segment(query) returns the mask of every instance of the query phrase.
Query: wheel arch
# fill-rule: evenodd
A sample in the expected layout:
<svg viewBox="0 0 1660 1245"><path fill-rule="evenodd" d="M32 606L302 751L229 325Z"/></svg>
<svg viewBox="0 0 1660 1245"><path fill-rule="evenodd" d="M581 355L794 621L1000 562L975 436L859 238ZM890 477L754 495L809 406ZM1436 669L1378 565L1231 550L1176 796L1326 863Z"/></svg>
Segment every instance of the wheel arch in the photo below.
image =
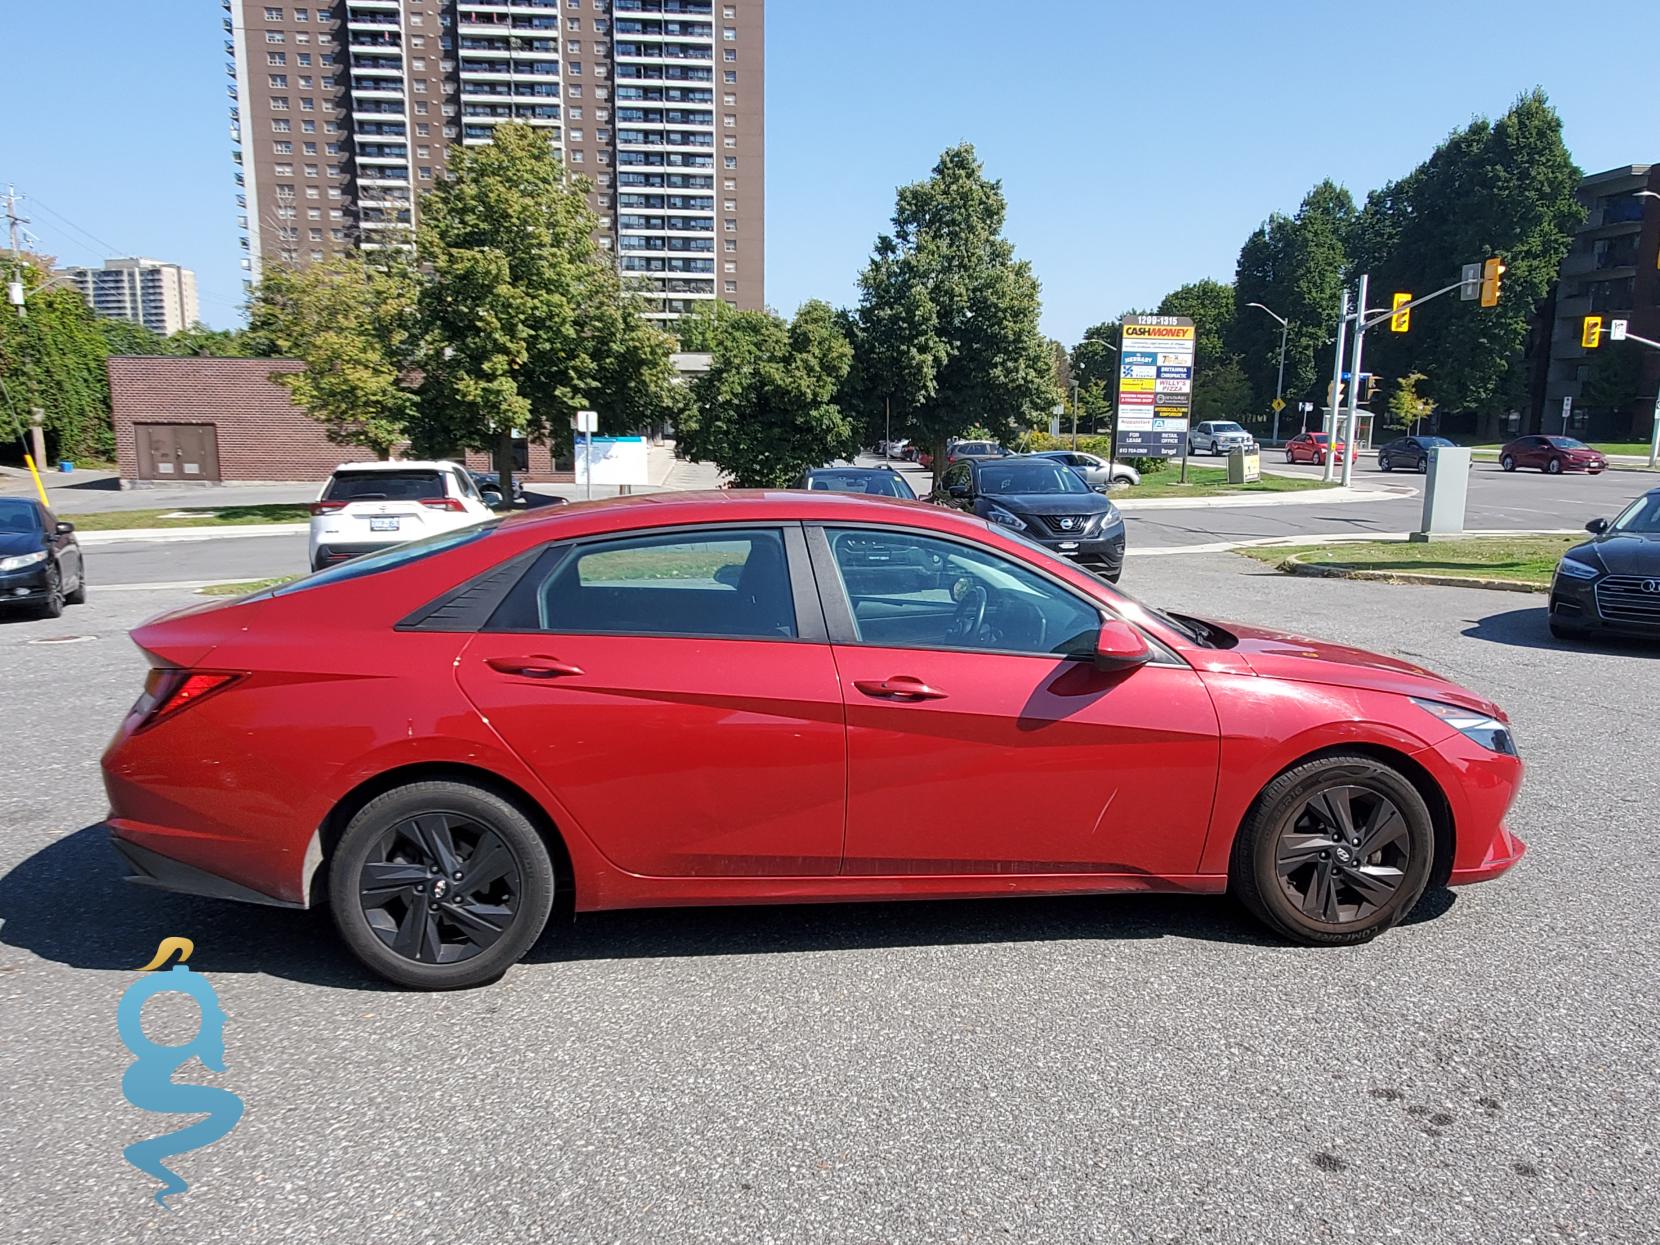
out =
<svg viewBox="0 0 1660 1245"><path fill-rule="evenodd" d="M488 769L459 761L415 762L391 768L365 779L343 795L326 814L318 830L319 857L308 884L308 905L317 906L326 899L327 864L351 820L368 803L386 792L417 782L448 781L476 786L512 803L531 823L548 848L555 872L554 918L572 920L575 910L575 873L569 849L557 824L540 802L517 784Z"/></svg>
<svg viewBox="0 0 1660 1245"><path fill-rule="evenodd" d="M1348 755L1368 756L1398 771L1422 796L1430 813L1435 835L1435 851L1426 891L1444 888L1451 875L1455 853L1457 828L1451 805L1440 785L1429 771L1409 753L1383 744L1368 742L1343 742L1319 747L1295 757L1269 776L1247 806L1237 825L1233 826L1228 856L1232 859L1232 847L1256 813L1268 788L1284 774L1299 766L1331 756Z"/></svg>

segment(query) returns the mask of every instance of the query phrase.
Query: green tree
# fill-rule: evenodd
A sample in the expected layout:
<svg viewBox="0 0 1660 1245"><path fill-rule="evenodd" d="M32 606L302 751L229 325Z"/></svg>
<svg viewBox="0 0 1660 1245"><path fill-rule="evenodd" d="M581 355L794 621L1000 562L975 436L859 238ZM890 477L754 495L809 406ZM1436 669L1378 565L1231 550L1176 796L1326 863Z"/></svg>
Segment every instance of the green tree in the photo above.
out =
<svg viewBox="0 0 1660 1245"><path fill-rule="evenodd" d="M491 451L505 489L512 483L514 434L568 444L570 418L580 409L597 410L602 432L635 428L678 408L671 360L674 339L640 317L637 301L623 287L613 260L592 238L598 222L586 203L586 182L568 179L544 136L525 124L497 126L490 144L453 150L446 179L422 199L416 252L427 273L419 288L421 398L412 440L427 450L478 449Z"/></svg>
<svg viewBox="0 0 1660 1245"><path fill-rule="evenodd" d="M165 347L166 339L142 324L122 319L98 318L97 329L105 342L108 354L112 356L155 356L167 353Z"/></svg>
<svg viewBox="0 0 1660 1245"><path fill-rule="evenodd" d="M1348 272L1348 238L1354 226L1355 206L1348 190L1325 179L1310 190L1293 216L1275 213L1248 237L1240 252L1234 283L1236 317L1230 342L1251 385L1256 410L1265 411L1275 392L1281 349L1281 325L1249 303L1260 303L1288 321L1285 337L1285 393L1289 403L1304 397L1322 397L1331 362L1328 352L1338 313L1340 293Z"/></svg>
<svg viewBox="0 0 1660 1245"><path fill-rule="evenodd" d="M1101 384L1108 393L1115 392L1122 321L1122 317L1118 320L1100 323L1086 329L1080 341L1072 348L1071 361L1074 374L1080 385Z"/></svg>
<svg viewBox="0 0 1660 1245"><path fill-rule="evenodd" d="M110 349L95 317L78 291L60 286L44 288L51 261L30 255L18 266L18 276L25 288L26 316L19 316L11 306L0 307L0 415L6 439L14 442L29 429L32 408L41 408L51 457L112 457L114 450L106 362Z"/></svg>
<svg viewBox="0 0 1660 1245"><path fill-rule="evenodd" d="M1486 309L1451 295L1414 309L1409 334L1379 333L1368 337L1368 350L1376 343L1378 370L1397 376L1418 370L1431 379L1443 408L1477 413L1482 434L1495 435L1504 411L1526 406L1527 369L1522 364L1530 327L1554 280L1583 212L1574 194L1581 176L1562 140L1560 119L1540 89L1522 95L1495 123L1481 117L1451 135L1412 174L1370 195L1354 231L1356 269L1370 273L1375 305L1386 305L1391 292L1426 293L1458 280L1461 266L1497 254L1506 262L1500 305Z"/></svg>
<svg viewBox="0 0 1660 1245"><path fill-rule="evenodd" d="M1436 402L1418 393L1418 385L1426 379L1424 373L1412 372L1398 379L1393 393L1388 400L1388 410L1394 420L1404 427L1409 434L1417 432L1420 423L1432 415L1437 406Z"/></svg>
<svg viewBox="0 0 1660 1245"><path fill-rule="evenodd" d="M853 351L837 324L835 312L824 302L808 301L789 324L769 311L736 311L723 315L710 369L694 383L695 408L682 416L677 432L688 455L717 464L740 487L786 487L806 470L856 452L860 429L835 400L852 363Z"/></svg>
<svg viewBox="0 0 1660 1245"><path fill-rule="evenodd" d="M963 144L944 151L928 179L898 189L892 233L879 237L859 284L858 328L853 345L859 359L856 401L866 427L877 423L883 398L892 398L894 427L943 459L946 438L979 423L1010 439L1045 418L1057 399L1050 353L1039 328L1039 285L1027 262L1015 260L1013 246L1003 235L1007 205L999 182L987 179L971 145Z"/></svg>
<svg viewBox="0 0 1660 1245"><path fill-rule="evenodd" d="M187 328L174 333L162 339L165 354L179 356L197 356L231 358L256 357L259 352L258 340L241 330L215 330L198 321Z"/></svg>
<svg viewBox="0 0 1660 1245"><path fill-rule="evenodd" d="M305 371L272 373L273 379L288 389L297 404L326 427L327 437L336 444L365 446L384 459L408 439L418 402L410 379L415 347L416 275L391 252L380 253L391 258L370 260L358 252L300 268L269 265L250 305L250 340L257 340L274 356L298 359L306 364Z"/></svg>

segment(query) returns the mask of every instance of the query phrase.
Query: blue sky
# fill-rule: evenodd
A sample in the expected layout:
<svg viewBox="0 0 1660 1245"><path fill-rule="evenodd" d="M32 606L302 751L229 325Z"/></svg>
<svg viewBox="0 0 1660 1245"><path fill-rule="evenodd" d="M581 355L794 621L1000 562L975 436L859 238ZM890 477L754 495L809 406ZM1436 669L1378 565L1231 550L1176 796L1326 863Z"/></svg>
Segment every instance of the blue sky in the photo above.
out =
<svg viewBox="0 0 1660 1245"><path fill-rule="evenodd" d="M767 19L768 301L786 313L810 296L846 303L875 235L887 226L896 185L924 176L943 147L969 139L1010 199L1008 233L1044 284L1044 330L1070 343L1089 325L1203 276L1230 279L1240 242L1270 211L1293 209L1310 184L1329 175L1357 194L1409 170L1453 127L1502 111L1519 92L1542 84L1563 116L1568 145L1585 171L1660 160L1660 6L1647 1L1602 10L1529 0L1410 0L1347 6L1310 2L1045 0L770 0ZM220 7L211 0L54 0L9 7L0 46L0 181L18 185L42 248L74 263L134 252L181 262L197 270L204 318L218 327L237 323L241 291ZM1594 69L1562 59L1577 46L1592 49Z"/></svg>

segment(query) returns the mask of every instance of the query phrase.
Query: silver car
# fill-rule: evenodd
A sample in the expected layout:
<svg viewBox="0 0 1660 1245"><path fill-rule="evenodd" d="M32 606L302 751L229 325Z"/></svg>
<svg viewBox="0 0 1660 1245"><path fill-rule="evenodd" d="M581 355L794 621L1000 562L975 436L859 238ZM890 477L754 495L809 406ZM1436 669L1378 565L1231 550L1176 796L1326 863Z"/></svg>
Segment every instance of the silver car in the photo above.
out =
<svg viewBox="0 0 1660 1245"><path fill-rule="evenodd" d="M1119 462L1109 464L1105 459L1080 451L1058 450L1039 452L1029 456L1049 459L1071 467L1092 489L1102 489L1115 486L1136 485L1142 481L1139 472L1127 464Z"/></svg>
<svg viewBox="0 0 1660 1245"><path fill-rule="evenodd" d="M1189 453L1207 452L1212 455L1223 455L1236 448L1249 451L1255 443L1251 434L1235 421L1206 421L1198 424L1188 433L1188 445Z"/></svg>

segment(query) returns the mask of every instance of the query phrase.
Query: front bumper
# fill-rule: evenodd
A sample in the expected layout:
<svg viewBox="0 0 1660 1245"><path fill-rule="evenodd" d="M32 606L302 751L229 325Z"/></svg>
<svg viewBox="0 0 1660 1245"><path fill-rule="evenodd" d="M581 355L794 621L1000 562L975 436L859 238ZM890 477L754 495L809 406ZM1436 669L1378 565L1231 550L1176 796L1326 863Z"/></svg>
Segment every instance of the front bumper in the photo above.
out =
<svg viewBox="0 0 1660 1245"><path fill-rule="evenodd" d="M1448 885L1457 886L1488 881L1500 876L1520 861L1526 850L1526 845L1505 826L1501 824L1488 843L1485 854L1479 861L1453 868L1448 881Z"/></svg>
<svg viewBox="0 0 1660 1245"><path fill-rule="evenodd" d="M1056 535L1048 531L1032 530L1033 525L1029 521L1027 534L1052 552L1093 572L1108 578L1116 578L1121 572L1124 558L1125 536L1121 519L1104 532L1093 536L1077 538Z"/></svg>
<svg viewBox="0 0 1660 1245"><path fill-rule="evenodd" d="M42 562L15 571L0 573L0 605L29 603L45 599L48 594L48 562Z"/></svg>
<svg viewBox="0 0 1660 1245"><path fill-rule="evenodd" d="M1612 579L1617 581L1638 578L1633 576L1613 577L1603 573L1593 580L1577 579L1558 573L1553 577L1548 600L1549 618L1560 627L1571 630L1651 638L1660 637L1660 594L1638 594L1610 588L1604 595L1596 590ZM1642 596L1652 596L1653 609L1646 607Z"/></svg>

